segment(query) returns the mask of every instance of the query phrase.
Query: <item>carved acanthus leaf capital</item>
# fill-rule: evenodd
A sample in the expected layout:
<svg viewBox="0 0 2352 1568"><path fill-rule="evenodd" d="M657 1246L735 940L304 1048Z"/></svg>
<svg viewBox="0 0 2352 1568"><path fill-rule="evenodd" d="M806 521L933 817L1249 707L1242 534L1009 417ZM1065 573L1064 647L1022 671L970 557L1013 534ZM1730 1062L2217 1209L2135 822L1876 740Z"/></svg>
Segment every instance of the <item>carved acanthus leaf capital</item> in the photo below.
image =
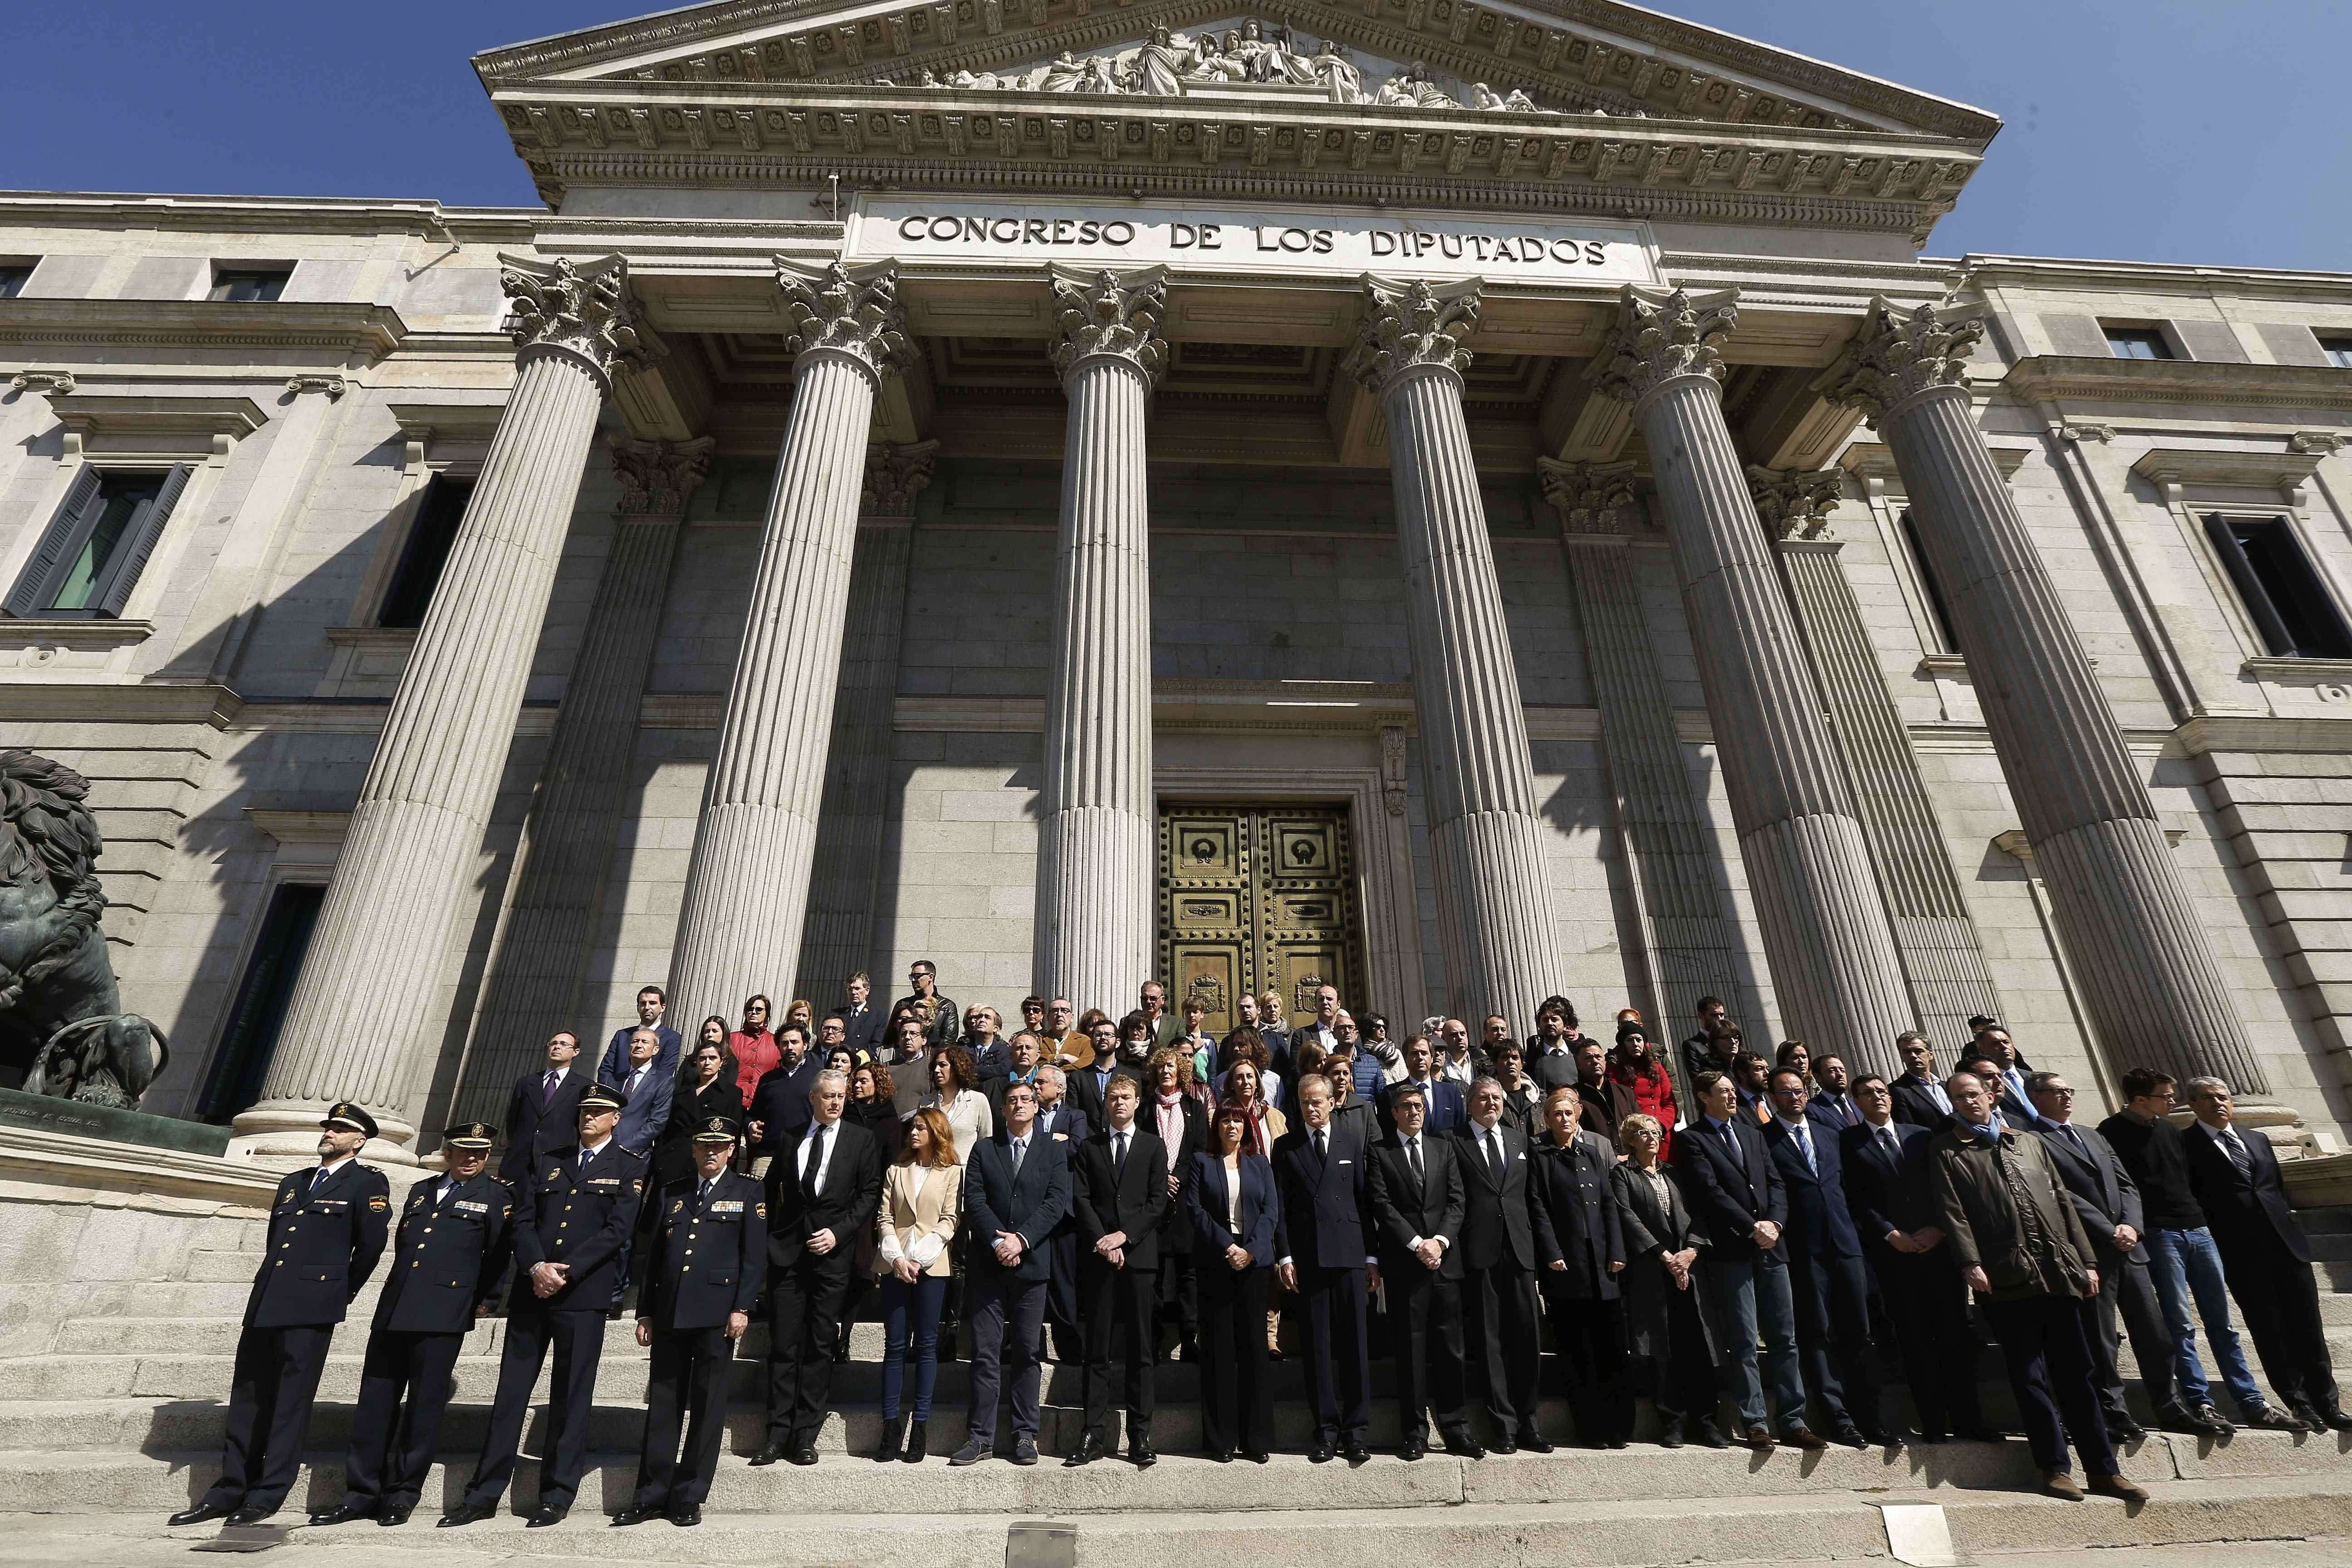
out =
<svg viewBox="0 0 2352 1568"><path fill-rule="evenodd" d="M929 485L934 475L940 442L930 440L909 444L880 442L868 447L860 506L860 516L892 518L911 517L917 495Z"/></svg>
<svg viewBox="0 0 2352 1568"><path fill-rule="evenodd" d="M50 396L70 395L76 389L78 383L72 372L27 369L16 373L11 379L11 386L17 391L33 391Z"/></svg>
<svg viewBox="0 0 2352 1568"><path fill-rule="evenodd" d="M1811 471L1780 470L1749 464L1745 474L1757 512L1768 534L1775 540L1814 539L1822 534L1828 526L1828 513L1843 497L1843 471L1836 468Z"/></svg>
<svg viewBox="0 0 2352 1568"><path fill-rule="evenodd" d="M1962 383L1969 352L1981 337L1985 327L1973 307L1924 304L1906 310L1880 296L1866 308L1859 331L1843 357L1816 384L1833 403L1864 407L1874 423L1920 393Z"/></svg>
<svg viewBox="0 0 2352 1568"><path fill-rule="evenodd" d="M1483 279L1475 278L1436 288L1423 280L1395 282L1367 275L1364 281L1370 302L1346 367L1369 390L1381 395L1405 372L1433 365L1461 375L1472 363L1472 353L1463 344L1478 325Z"/></svg>
<svg viewBox="0 0 2352 1568"><path fill-rule="evenodd" d="M1633 486L1635 465L1630 461L1612 463L1570 463L1538 458L1538 473L1545 498L1559 513L1564 533L1571 535L1610 535L1629 531L1626 523L1635 500Z"/></svg>
<svg viewBox="0 0 2352 1568"><path fill-rule="evenodd" d="M777 281L795 326L787 338L788 350L797 358L818 351L840 353L857 361L877 380L902 366L915 351L897 300L897 266L891 259L853 269L835 259L818 268L778 256L774 261Z"/></svg>
<svg viewBox="0 0 2352 1568"><path fill-rule="evenodd" d="M702 482L711 464L716 441L710 437L678 442L617 437L610 444L609 456L623 494L618 511L625 516L675 516L682 514L693 490Z"/></svg>
<svg viewBox="0 0 2352 1568"><path fill-rule="evenodd" d="M578 265L566 257L550 264L528 258L501 254L501 286L514 307L509 331L520 352L560 350L586 361L607 383L614 368L642 363L653 351L648 336L643 336L628 290L626 260L616 255Z"/></svg>
<svg viewBox="0 0 2352 1568"><path fill-rule="evenodd" d="M1166 342L1157 331L1167 311L1166 268L1156 268L1126 271L1051 268L1049 274L1059 333L1049 353L1057 374L1066 383L1080 362L1095 355L1113 355L1130 361L1154 385L1166 369Z"/></svg>
<svg viewBox="0 0 2352 1568"><path fill-rule="evenodd" d="M1738 324L1737 290L1727 289L1694 294L1679 289L1664 293L1628 284L1623 290L1618 317L1593 363L1600 390L1607 395L1636 403L1663 383L1677 377L1701 374L1722 380L1726 373L1717 342L1732 331Z"/></svg>

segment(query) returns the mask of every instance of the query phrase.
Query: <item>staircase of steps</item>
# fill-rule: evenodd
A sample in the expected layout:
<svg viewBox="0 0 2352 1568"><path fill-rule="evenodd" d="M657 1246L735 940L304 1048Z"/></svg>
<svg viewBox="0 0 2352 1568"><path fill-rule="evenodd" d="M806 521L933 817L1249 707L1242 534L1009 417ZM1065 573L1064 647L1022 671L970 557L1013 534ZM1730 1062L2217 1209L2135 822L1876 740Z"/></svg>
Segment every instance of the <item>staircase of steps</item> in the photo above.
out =
<svg viewBox="0 0 2352 1568"><path fill-rule="evenodd" d="M1886 1552L1876 1503L1941 1502L1961 1550L2135 1545L2352 1534L2352 1435L2242 1433L2226 1444L2158 1433L2125 1455L2126 1470L2153 1493L2147 1507L2058 1504L2020 1491L2035 1479L2022 1441L1868 1453L1633 1448L1404 1463L1392 1456L1398 1415L1377 1362L1371 1464L1355 1470L1279 1452L1266 1468L1201 1458L1196 1371L1180 1363L1161 1367L1156 1438L1163 1461L1143 1473L1117 1459L1070 1471L1052 1459L1074 1445L1081 1427L1079 1367L1047 1363L1040 1467L948 1468L942 1457L963 1441L968 1363L941 1363L924 1468L875 1466L882 1340L878 1323L856 1324L814 1469L743 1464L761 1435L764 1331L755 1326L734 1368L729 1444L702 1528L688 1537L603 1531L588 1510L623 1507L633 1484L647 1363L625 1321L609 1324L591 1429L592 1463L575 1524L525 1535L510 1515L473 1529L504 1552L613 1557L689 1549L692 1561L851 1562L871 1568L1002 1561L1013 1522L1045 1518L1077 1521L1082 1559L1193 1567L1205 1552L1239 1563L1296 1562L1311 1524L1314 1554L1333 1568L1422 1557L1560 1563L1728 1562ZM156 1521L199 1493L215 1474L238 1321L263 1240L260 1223L212 1220L163 1283L78 1285L46 1300L35 1287L10 1287L0 1310L0 1511L152 1513ZM505 1324L492 1318L468 1335L423 1510L404 1531L368 1531L366 1545L450 1543L430 1520L463 1486L486 1428ZM357 1301L323 1378L304 1473L284 1518L338 1497L373 1285ZM2308 1211L2331 1345L2352 1373L2352 1210ZM1274 1364L1278 1444L1303 1448L1307 1434L1297 1363ZM1982 1358L1989 1410L2009 1408L1995 1351ZM1563 1402L1549 1399L1543 1415L1556 1438L1570 1429ZM536 1468L524 1461L515 1500L535 1495ZM536 1454L545 1418L535 1413L524 1448ZM1271 1510L1310 1513L1269 1529Z"/></svg>

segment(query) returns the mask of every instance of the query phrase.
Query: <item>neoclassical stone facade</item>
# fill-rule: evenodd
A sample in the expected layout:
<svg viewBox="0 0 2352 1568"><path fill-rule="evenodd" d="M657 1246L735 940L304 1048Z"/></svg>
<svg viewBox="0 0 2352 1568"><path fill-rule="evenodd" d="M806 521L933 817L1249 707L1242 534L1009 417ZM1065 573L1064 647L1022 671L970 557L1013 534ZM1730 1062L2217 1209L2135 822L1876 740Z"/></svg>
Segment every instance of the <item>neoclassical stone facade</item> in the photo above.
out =
<svg viewBox="0 0 2352 1568"><path fill-rule="evenodd" d="M1999 1015L2032 1057L2102 1087L2136 1062L2229 1077L2282 1144L2328 1153L2346 1133L2352 1005L2352 278L1924 253L1999 127L1992 115L1605 0L1288 0L1260 16L1184 0L772 5L745 0L494 51L475 62L546 210L457 210L429 202L7 195L0 218L0 742L60 756L94 780L117 970L174 1052L152 1108L234 1121L241 1152L292 1153L327 1100L362 1100L401 1149L451 1110L488 1112L559 1024L600 1042L658 980L681 1030L758 991L832 1004L843 973L933 959L950 995L1011 1009L1033 987L1117 1010L1153 974L1212 1003L1326 978L1393 1019L1529 1008L1555 990L1597 1018L1628 1003L1682 1035L1697 995L1722 994L1758 1040L1795 1037L1884 1066L1902 1028L1958 1047L1970 1013Z"/></svg>

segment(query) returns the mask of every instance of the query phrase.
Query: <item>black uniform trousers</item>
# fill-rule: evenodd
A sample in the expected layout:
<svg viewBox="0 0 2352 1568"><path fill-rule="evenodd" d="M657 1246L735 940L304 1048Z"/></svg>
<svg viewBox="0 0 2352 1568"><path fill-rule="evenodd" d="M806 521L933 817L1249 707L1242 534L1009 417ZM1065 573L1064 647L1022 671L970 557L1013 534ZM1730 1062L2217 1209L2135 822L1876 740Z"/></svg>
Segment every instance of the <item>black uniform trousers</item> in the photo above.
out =
<svg viewBox="0 0 2352 1568"><path fill-rule="evenodd" d="M653 1330L643 1449L633 1508L675 1514L699 1508L709 1493L724 1440L726 1405L734 1347L722 1326L679 1330L656 1327ZM682 1470L679 1457L680 1429L686 1434Z"/></svg>
<svg viewBox="0 0 2352 1568"><path fill-rule="evenodd" d="M1429 1414L1444 1437L1466 1436L1466 1371L1460 1284L1432 1272L1410 1258L1403 1267L1382 1272L1403 1442L1427 1439Z"/></svg>
<svg viewBox="0 0 2352 1568"><path fill-rule="evenodd" d="M442 1417L451 1394L454 1366L466 1337L463 1333L430 1333L377 1330L368 1339L346 1464L346 1486L341 1507L376 1511L387 1506L415 1508L430 1468Z"/></svg>
<svg viewBox="0 0 2352 1568"><path fill-rule="evenodd" d="M590 1416L608 1315L603 1309L548 1310L532 1300L511 1305L489 1431L465 1500L495 1502L506 1492L515 1468L534 1386L551 1346L553 1369L545 1441L542 1445L538 1500L540 1508L569 1508L576 1497L588 1449Z"/></svg>
<svg viewBox="0 0 2352 1568"><path fill-rule="evenodd" d="M805 1256L788 1266L771 1268L769 1286L770 1330L767 1441L789 1448L815 1443L827 1409L833 1364L832 1353L854 1270L854 1247L844 1244L824 1258Z"/></svg>
<svg viewBox="0 0 2352 1568"><path fill-rule="evenodd" d="M1237 1449L1248 1453L1269 1453L1274 1434L1265 1324L1271 1269L1255 1264L1238 1271L1220 1264L1198 1267L1199 1345L1202 1360L1203 1447L1212 1454Z"/></svg>
<svg viewBox="0 0 2352 1568"><path fill-rule="evenodd" d="M1621 1301L1594 1298L1572 1298L1559 1289L1545 1288L1542 1293L1563 1371L1571 1417L1580 1441L1595 1447L1631 1440L1634 1415ZM1531 1409L1523 1421L1531 1427L1537 1420Z"/></svg>
<svg viewBox="0 0 2352 1568"><path fill-rule="evenodd" d="M2148 1266L2133 1262L2111 1248L2101 1248L2096 1262L2102 1287L2096 1300L2097 1331L2091 1341L2101 1405L2111 1425L2130 1417L2119 1367L2119 1349L2124 1331L2127 1330L2144 1389L2159 1420L2177 1404L2172 1341L2165 1327Z"/></svg>
<svg viewBox="0 0 2352 1568"><path fill-rule="evenodd" d="M1155 1412L1156 1306L1160 1299L1160 1270L1113 1267L1090 1255L1080 1261L1080 1287L1087 1353L1084 1396L1086 1427L1106 1448L1112 1447L1112 1372L1115 1349L1123 1347L1125 1362L1124 1394L1129 1440L1148 1439Z"/></svg>
<svg viewBox="0 0 2352 1568"><path fill-rule="evenodd" d="M1487 1268L1469 1268L1461 1286L1469 1360L1483 1379L1487 1411L1500 1438L1513 1440L1523 1431L1536 1435L1538 1415L1537 1377L1538 1369L1537 1288L1533 1275L1507 1260Z"/></svg>
<svg viewBox="0 0 2352 1568"><path fill-rule="evenodd" d="M1307 1385L1319 1442L1361 1444L1368 1424L1368 1397L1370 1382L1365 1271L1360 1265L1331 1268L1298 1263L1295 1269L1306 1326Z"/></svg>
<svg viewBox="0 0 2352 1568"><path fill-rule="evenodd" d="M2021 1419L2037 1468L2046 1473L2070 1471L2067 1445L2070 1433L2089 1475L2114 1474L2118 1467L2098 1408L2089 1341L2095 1329L2089 1301L2065 1296L2040 1295L2010 1301L1985 1300L1983 1310L2002 1350Z"/></svg>
<svg viewBox="0 0 2352 1568"><path fill-rule="evenodd" d="M297 1477L311 1406L335 1328L332 1324L243 1329L236 1352L221 1475L205 1495L205 1505L274 1510L282 1505Z"/></svg>
<svg viewBox="0 0 2352 1568"><path fill-rule="evenodd" d="M1887 1316L1893 1328L1921 1431L1932 1437L1983 1429L1985 1425L1978 1388L1978 1333L1969 1316L1969 1295L1947 1246L1924 1254L1901 1254L1887 1248L1873 1250L1873 1261Z"/></svg>
<svg viewBox="0 0 2352 1568"><path fill-rule="evenodd" d="M1799 1252L1791 1248L1789 1269L1801 1365L1809 1390L1832 1429L1851 1421L1874 1433L1882 1422L1880 1384L1867 1360L1869 1336L1866 1270L1862 1259Z"/></svg>
<svg viewBox="0 0 2352 1568"><path fill-rule="evenodd" d="M2333 1373L2312 1267L2294 1259L2284 1247L2265 1238L2223 1254L2225 1277L2248 1327L2265 1376L2282 1403L2293 1410L2335 1411L2338 1406L2338 1390Z"/></svg>

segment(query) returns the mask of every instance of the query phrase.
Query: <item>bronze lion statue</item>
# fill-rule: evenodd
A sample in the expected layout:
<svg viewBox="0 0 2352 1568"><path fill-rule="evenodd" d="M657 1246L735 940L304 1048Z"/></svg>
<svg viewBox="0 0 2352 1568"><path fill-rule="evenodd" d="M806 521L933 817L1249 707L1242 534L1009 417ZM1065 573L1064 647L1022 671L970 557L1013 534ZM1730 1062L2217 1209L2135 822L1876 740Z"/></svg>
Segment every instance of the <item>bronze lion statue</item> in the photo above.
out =
<svg viewBox="0 0 2352 1568"><path fill-rule="evenodd" d="M89 781L60 763L21 749L0 749L0 1063L22 1072L24 1091L111 1107L134 1108L168 1059L166 1037L146 1019L123 1011L100 920L108 902L94 868L103 839L86 802Z"/></svg>

